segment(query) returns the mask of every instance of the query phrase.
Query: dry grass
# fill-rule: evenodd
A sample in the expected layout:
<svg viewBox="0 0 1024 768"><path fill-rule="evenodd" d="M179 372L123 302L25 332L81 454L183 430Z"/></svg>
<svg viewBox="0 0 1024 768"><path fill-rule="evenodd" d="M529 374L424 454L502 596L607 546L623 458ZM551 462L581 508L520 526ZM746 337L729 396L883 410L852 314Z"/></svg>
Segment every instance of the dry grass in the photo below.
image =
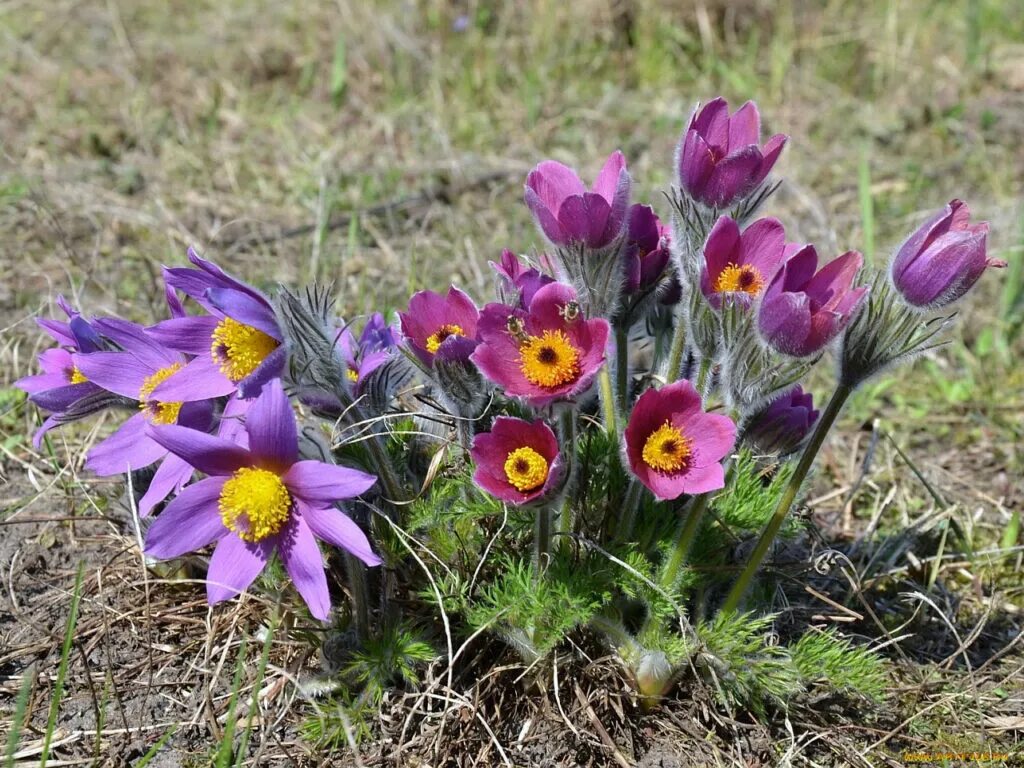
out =
<svg viewBox="0 0 1024 768"><path fill-rule="evenodd" d="M1008 258L1021 258L1020 197L1024 176L1024 10L1014 2L953 3L671 2L664 0L585 0L581 3L395 2L312 4L6 0L0 6L0 325L0 385L27 373L43 343L30 321L61 291L88 309L149 320L160 314L159 264L180 262L192 243L254 282L332 280L350 313L401 305L412 287L439 287L450 281L486 291L489 260L507 246L526 251L539 243L519 195L526 170L541 157L557 157L592 174L612 148L625 150L641 196L658 205L681 123L695 100L717 93L758 100L769 128L793 135L781 169L788 182L771 206L796 239L815 239L829 253L857 246L882 258L923 212L959 195L993 223L992 247ZM681 745L706 744L705 764L886 764L885 750L1009 744L1021 731L1020 670L1021 552L992 553L1022 495L1024 382L1018 337L1002 356L981 343L986 328L1004 328L994 276L966 313L965 342L857 399L823 460L811 506L825 538L800 555L804 562L827 545L849 557L853 584L834 570L814 588L864 617L853 628L880 641L911 631L928 643L893 642L892 656L925 654L934 666L902 663L892 712L843 723L841 707L815 720L815 703L794 710L798 733L728 720L700 696L644 718L636 715L613 666L582 649L568 661L559 695L515 696L522 669L499 670L430 701L396 692L381 729L395 740L370 747L366 764L493 764L540 765L564 739L563 764L622 764L655 747L645 766L686 764ZM114 484L78 474L85 451L106 423L69 428L40 454L26 440L38 416L10 389L0 390L0 496L0 723L27 677L33 680L19 759L37 762L78 561L88 564L54 755L68 764L130 764L173 727L173 753L163 752L150 765L203 765L222 731L241 639L255 637L274 610L252 598L211 612L192 581L142 567L131 515ZM297 731L320 666L302 622L286 614L273 644L248 759L254 764L320 763L315 750ZM933 586L903 629L886 622L909 614L895 596L923 580ZM934 531L944 514L968 532L972 555ZM246 714L261 643L250 641L240 700ZM940 496L935 500L883 434L891 436ZM465 33L451 27L461 12L474 20Z"/></svg>

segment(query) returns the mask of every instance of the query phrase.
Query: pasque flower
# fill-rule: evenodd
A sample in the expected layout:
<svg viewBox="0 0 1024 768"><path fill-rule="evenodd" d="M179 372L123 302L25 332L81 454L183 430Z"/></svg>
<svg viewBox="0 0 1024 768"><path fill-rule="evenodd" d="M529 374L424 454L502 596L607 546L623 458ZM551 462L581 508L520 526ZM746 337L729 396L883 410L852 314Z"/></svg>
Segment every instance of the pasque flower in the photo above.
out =
<svg viewBox="0 0 1024 768"><path fill-rule="evenodd" d="M660 500L671 500L683 494L698 494L722 488L724 484L724 471L721 462L732 448L735 441L735 425L727 416L703 412L701 398L688 380L682 380L659 389L647 389L636 402L624 433L626 455L631 471Z"/></svg>
<svg viewBox="0 0 1024 768"><path fill-rule="evenodd" d="M525 200L544 235L556 246L567 246L575 242L592 249L604 248L622 233L630 192L631 181L622 152L616 151L607 159L591 190L587 189L574 170L556 161L543 161L528 174L525 187Z"/></svg>
<svg viewBox="0 0 1024 768"><path fill-rule="evenodd" d="M659 282L668 264L670 257L670 230L663 225L650 206L635 204L629 207L627 222L627 232L623 250L626 272L624 291L628 294L633 294L650 289Z"/></svg>
<svg viewBox="0 0 1024 768"><path fill-rule="evenodd" d="M793 390L778 397L752 418L743 439L765 454L789 455L797 451L809 435L819 416L819 411L813 408L813 398L810 392L805 393L801 387L797 386Z"/></svg>
<svg viewBox="0 0 1024 768"><path fill-rule="evenodd" d="M478 485L493 496L503 501L519 505L549 496L562 475L562 464L557 440L551 428L542 420L530 422L500 415L494 422L490 432L477 434L474 439L471 454L475 467L474 480Z"/></svg>
<svg viewBox="0 0 1024 768"><path fill-rule="evenodd" d="M62 416L77 404L101 394L103 390L84 376L75 366L71 353L80 352L87 353L102 350L106 344L89 322L67 303L63 296L57 296L57 304L68 317L68 322L46 318L37 318L37 324L47 332L60 346L43 351L37 358L43 373L24 377L15 381L14 385L27 393L31 402L51 414L33 436L33 444L38 448L46 432L62 423Z"/></svg>
<svg viewBox="0 0 1024 768"><path fill-rule="evenodd" d="M340 331L336 345L346 365L346 375L357 395L361 391L362 385L366 378L390 358L397 342L393 330L386 322L382 314L374 313L367 321L357 341L348 325Z"/></svg>
<svg viewBox="0 0 1024 768"><path fill-rule="evenodd" d="M574 289L562 283L553 283L538 289L527 311L500 304L490 304L482 311L478 328L480 343L471 359L486 377L503 388L508 395L523 398L537 408L558 400L569 399L587 390L604 361L609 331L609 323L602 318L584 319Z"/></svg>
<svg viewBox="0 0 1024 768"><path fill-rule="evenodd" d="M789 258L765 290L758 316L758 326L762 335L771 347L784 354L796 357L810 356L821 350L844 329L861 306L868 288L864 286L853 288L852 284L864 261L860 253L852 251L843 254L816 272L819 257L814 247L807 245Z"/></svg>
<svg viewBox="0 0 1024 768"><path fill-rule="evenodd" d="M286 363L286 348L270 302L262 293L230 276L211 262L203 259L190 247L187 258L198 268L164 268L166 286L179 290L196 301L211 314L194 317L176 317L153 326L148 332L168 347L195 356L181 371L161 384L157 396L166 400L193 401L237 393L246 398L256 397L264 384L282 374Z"/></svg>
<svg viewBox="0 0 1024 768"><path fill-rule="evenodd" d="M763 218L754 222L741 232L738 224L729 216L722 216L716 222L708 236L703 249L704 262L701 274L701 290L713 306L720 307L723 294L728 294L748 304L760 295L775 275L788 253L783 225L775 218Z"/></svg>
<svg viewBox="0 0 1024 768"><path fill-rule="evenodd" d="M711 208L726 208L746 197L762 183L777 161L789 137L781 134L772 137L760 147L760 116L756 105L750 100L730 117L727 102L720 97L711 101L693 114L678 149L677 164L681 187L691 198Z"/></svg>
<svg viewBox="0 0 1024 768"><path fill-rule="evenodd" d="M410 300L408 311L399 314L402 332L412 350L425 365L430 366L435 356L440 353L447 359L467 359L476 346L477 326L479 311L470 297L452 285L445 296L428 290L418 291Z"/></svg>
<svg viewBox="0 0 1024 768"><path fill-rule="evenodd" d="M87 380L107 391L138 402L139 411L132 416L111 435L91 449L86 458L86 468L102 476L121 474L161 461L146 493L139 502L139 513L146 517L154 506L188 481L193 469L148 436L147 427L151 424L175 424L204 431L212 427L213 407L210 401L168 401L155 396L157 386L186 366L186 357L153 340L141 326L115 318L104 318L93 322L103 336L117 344L120 350L72 354L73 367Z"/></svg>
<svg viewBox="0 0 1024 768"><path fill-rule="evenodd" d="M937 308L950 304L963 296L976 282L987 267L1006 267L1006 261L988 258L986 252L986 241L989 225L986 221L971 226L969 208L964 202L954 199L910 236L899 249L891 264L891 274L894 285L908 303L919 308Z"/></svg>
<svg viewBox="0 0 1024 768"><path fill-rule="evenodd" d="M333 504L362 494L374 484L376 477L353 469L299 458L297 429L294 414L278 379L268 383L247 409L245 420L248 448L208 434L178 426L152 427L148 433L152 439L209 477L187 486L163 511L146 533L145 554L160 559L173 558L216 542L207 577L207 596L211 605L229 598L248 588L276 550L292 580L314 617L325 621L330 613L330 596L317 538L347 551L373 567L381 563L362 530Z"/></svg>
<svg viewBox="0 0 1024 768"><path fill-rule="evenodd" d="M498 296L502 302L516 306L522 309L528 309L534 295L538 289L550 283L555 282L554 278L533 267L526 267L517 255L510 250L504 249L499 263L490 262L491 266L498 275L499 283Z"/></svg>

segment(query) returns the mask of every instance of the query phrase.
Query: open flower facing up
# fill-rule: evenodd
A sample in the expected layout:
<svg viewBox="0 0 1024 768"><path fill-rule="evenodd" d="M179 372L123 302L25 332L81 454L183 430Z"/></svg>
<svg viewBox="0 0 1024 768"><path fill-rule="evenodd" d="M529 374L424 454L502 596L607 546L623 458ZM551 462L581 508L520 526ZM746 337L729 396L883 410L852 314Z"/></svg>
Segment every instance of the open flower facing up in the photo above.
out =
<svg viewBox="0 0 1024 768"><path fill-rule="evenodd" d="M445 296L428 290L418 291L410 300L408 312L399 313L402 332L413 352L427 366L431 366L435 355L441 353L447 360L468 359L476 344L477 326L479 311L471 298L452 285Z"/></svg>
<svg viewBox="0 0 1024 768"><path fill-rule="evenodd" d="M497 274L499 281L498 292L500 300L505 303L527 310L532 299L538 289L555 281L552 277L533 267L527 268L515 253L505 248L502 253L500 263L490 262L491 266Z"/></svg>
<svg viewBox="0 0 1024 768"><path fill-rule="evenodd" d="M575 243L594 249L602 248L613 242L622 232L630 193L631 182L622 153L617 150L607 159L591 190L587 189L574 170L556 161L545 161L537 165L528 175L525 187L525 200L542 232L555 246L566 246Z"/></svg>
<svg viewBox="0 0 1024 768"><path fill-rule="evenodd" d="M145 516L173 491L186 483L192 475L192 468L148 436L147 427L151 424L173 424L204 431L211 427L214 410L210 401L168 401L155 396L157 386L187 366L185 357L152 339L143 328L127 321L108 318L94 321L97 329L120 347L121 351L103 351L73 354L72 359L75 367L85 379L103 389L139 403L139 412L133 415L110 436L91 449L86 460L86 468L102 476L121 474L141 468L162 460L146 493L139 502L139 513Z"/></svg>
<svg viewBox="0 0 1024 768"><path fill-rule="evenodd" d="M509 396L520 397L535 407L542 407L558 400L570 399L586 391L604 362L609 330L609 323L602 318L583 318L574 289L562 283L552 283L539 289L534 296L528 312L501 304L490 304L482 311L478 328L480 343L471 359L488 379L502 387Z"/></svg>
<svg viewBox="0 0 1024 768"><path fill-rule="evenodd" d="M891 274L894 285L908 303L918 308L938 308L958 300L970 289L988 267L1006 267L1006 261L988 258L986 252L986 242L989 225L986 221L971 226L968 206L960 200L952 200L945 208L922 225L900 248L891 264Z"/></svg>
<svg viewBox="0 0 1024 768"><path fill-rule="evenodd" d="M677 153L677 164L681 187L691 198L711 208L724 209L745 198L763 182L777 161L788 139L785 135L779 134L771 137L764 146L760 146L760 116L756 105L750 100L730 117L727 102L720 97L709 102L692 116Z"/></svg>
<svg viewBox="0 0 1024 768"><path fill-rule="evenodd" d="M211 314L204 316L171 318L148 329L151 335L170 348L195 356L179 373L161 384L156 395L166 400L193 401L228 395L237 391L244 398L256 397L265 383L283 374L286 361L286 348L270 302L262 293L228 275L212 263L201 258L190 247L188 258L197 268L164 268L166 285L181 291L205 308Z"/></svg>
<svg viewBox="0 0 1024 768"><path fill-rule="evenodd" d="M494 420L491 432L478 434L474 439L471 454L476 467L473 480L483 489L500 500L519 505L549 496L561 478L562 468L558 442L551 428L542 419L532 422L501 416Z"/></svg>
<svg viewBox="0 0 1024 768"><path fill-rule="evenodd" d="M660 501L674 499L683 494L699 494L724 487L724 472L721 462L732 448L735 440L735 425L727 416L703 412L700 397L689 381L682 380L657 390L649 389L642 394L635 404L624 434L626 454L631 471Z"/></svg>
<svg viewBox="0 0 1024 768"><path fill-rule="evenodd" d="M330 610L330 597L317 537L354 555L368 565L379 565L381 560L372 550L365 533L333 504L363 494L377 478L351 468L299 459L297 429L294 414L279 381L271 381L248 409L245 422L248 448L205 433L174 426L152 427L148 433L156 441L208 477L186 487L166 508L147 531L145 554L160 559L174 558L217 541L207 575L207 596L211 605L234 596L250 587L276 549L291 579L315 618L326 620Z"/></svg>
<svg viewBox="0 0 1024 768"><path fill-rule="evenodd" d="M818 419L819 413L813 406L813 398L810 392L806 393L798 386L790 392L786 393L772 401L769 405L751 419L750 424L743 438L762 453L786 456L798 450L809 435Z"/></svg>
<svg viewBox="0 0 1024 768"><path fill-rule="evenodd" d="M15 381L14 385L27 393L31 402L51 414L33 436L33 444L38 448L46 432L62 423L62 416L77 404L101 394L103 389L90 381L74 365L73 352L92 353L104 348L104 343L94 328L59 295L56 302L69 318L67 322L45 318L38 319L37 324L47 332L60 346L43 351L37 358L43 373L24 377Z"/></svg>
<svg viewBox="0 0 1024 768"><path fill-rule="evenodd" d="M796 357L807 357L820 351L844 329L861 306L868 287L851 287L863 261L860 253L852 251L843 254L815 273L819 258L813 246L806 246L787 260L765 291L758 317L759 330L770 346L784 354Z"/></svg>
<svg viewBox="0 0 1024 768"><path fill-rule="evenodd" d="M382 314L376 312L368 320L358 340L347 326L339 334L336 346L346 364L346 375L357 395L361 392L362 385L366 378L390 358L397 343L393 330L386 322Z"/></svg>
<svg viewBox="0 0 1024 768"><path fill-rule="evenodd" d="M624 291L628 294L633 294L650 289L659 282L668 264L670 257L670 233L668 228L663 225L650 206L635 204L629 208L627 223L627 233L623 251L626 269L626 276Z"/></svg>
<svg viewBox="0 0 1024 768"><path fill-rule="evenodd" d="M754 222L741 232L738 224L729 216L722 216L717 220L704 245L704 261L701 274L701 290L713 306L720 307L723 294L729 294L748 304L760 295L775 275L788 254L783 225L775 218L763 218Z"/></svg>

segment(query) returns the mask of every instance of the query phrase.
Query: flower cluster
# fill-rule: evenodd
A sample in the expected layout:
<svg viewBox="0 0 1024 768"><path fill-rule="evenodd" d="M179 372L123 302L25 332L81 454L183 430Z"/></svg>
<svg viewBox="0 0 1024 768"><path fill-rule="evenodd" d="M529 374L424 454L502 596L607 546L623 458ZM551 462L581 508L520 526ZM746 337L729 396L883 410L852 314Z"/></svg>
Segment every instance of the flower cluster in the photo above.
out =
<svg viewBox="0 0 1024 768"><path fill-rule="evenodd" d="M649 548L663 589L674 591L705 511L729 480L738 451L780 459L801 454L788 487L722 610L734 610L787 513L828 431L850 393L876 371L928 349L942 324L928 314L961 298L988 268L1006 265L986 255L988 224L971 224L967 206L956 199L912 234L893 257L888 274L863 275L863 258L853 249L823 264L813 244L789 242L783 222L756 213L776 187L768 180L788 139L780 133L761 145L760 115L751 101L731 115L720 97L694 112L679 142L671 210L663 220L650 205L631 200L632 181L622 152L611 153L590 189L563 163L543 161L525 179L524 200L547 244L533 259L505 250L494 266L496 294L482 306L457 286L415 293L394 322L375 313L360 328L335 316L325 290L267 296L189 249L190 266L163 269L169 317L147 328L118 318L87 318L58 298L68 321L39 321L58 346L40 354L41 373L17 382L48 415L36 436L37 445L50 429L114 406L133 413L90 451L85 466L100 475L116 475L158 465L137 507L148 523L144 552L153 558L173 558L214 544L207 574L209 602L215 603L247 590L271 558L278 557L314 617L327 620L332 604L319 541L343 551L347 563L392 566L374 520L400 525L404 509L436 473L396 459L389 424L398 415L424 427L414 432L453 447L452 474L464 467L476 486L464 492L516 507L535 521L534 563L541 572L551 557L554 520L565 542L575 537L604 546L640 546L632 534L652 508L680 518L677 534ZM836 345L841 376L827 407L820 414L801 383L817 361ZM636 680L667 666L630 641ZM611 461L582 466L595 435L611 447ZM604 520L596 525L584 502L596 487L607 496Z"/></svg>

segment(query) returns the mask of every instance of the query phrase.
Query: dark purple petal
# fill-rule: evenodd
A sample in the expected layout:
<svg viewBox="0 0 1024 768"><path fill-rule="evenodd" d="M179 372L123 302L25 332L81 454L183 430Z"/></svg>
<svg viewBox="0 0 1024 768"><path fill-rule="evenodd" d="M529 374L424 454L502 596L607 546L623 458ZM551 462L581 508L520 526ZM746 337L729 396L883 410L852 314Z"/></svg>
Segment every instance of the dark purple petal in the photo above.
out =
<svg viewBox="0 0 1024 768"><path fill-rule="evenodd" d="M264 387L259 397L254 400L247 413L245 425L249 440L249 450L260 465L282 472L295 463L298 457L298 439L295 417L290 402L281 385L280 381L276 379Z"/></svg>
<svg viewBox="0 0 1024 768"><path fill-rule="evenodd" d="M292 493L313 504L328 503L359 496L373 486L376 481L376 477L351 468L309 460L295 462L281 478Z"/></svg>
<svg viewBox="0 0 1024 768"><path fill-rule="evenodd" d="M225 480L221 478L206 478L184 488L167 506L147 530L145 540L145 554L158 559L169 559L200 549L226 534L227 530L222 522L218 502Z"/></svg>
<svg viewBox="0 0 1024 768"><path fill-rule="evenodd" d="M297 590L304 600L313 616L322 621L327 621L330 613L330 597L321 552L310 528L300 515L295 515L291 520L279 540L279 550L282 561Z"/></svg>
<svg viewBox="0 0 1024 768"><path fill-rule="evenodd" d="M301 515L315 535L323 541L350 553L371 567L380 565L383 561L373 551L367 536L357 524L343 512L335 507L326 508L307 504L300 499L296 500Z"/></svg>
<svg viewBox="0 0 1024 768"><path fill-rule="evenodd" d="M220 539L210 560L207 576L207 601L212 605L231 598L246 590L263 570L273 551L275 541L273 537L254 543L245 542L236 535L230 533Z"/></svg>
<svg viewBox="0 0 1024 768"><path fill-rule="evenodd" d="M69 384L35 392L28 397L35 405L44 410L54 412L62 412L83 398L102 391L99 387L89 382L75 384ZM43 377L30 377L34 378L45 378Z"/></svg>
<svg viewBox="0 0 1024 768"><path fill-rule="evenodd" d="M808 297L804 294L787 292L772 296L766 296L762 302L758 316L759 330L771 346L783 353L800 356L811 331L811 314Z"/></svg>
<svg viewBox="0 0 1024 768"><path fill-rule="evenodd" d="M750 145L756 145L760 143L760 117L756 104L752 101L748 101L729 118L728 132L729 136L728 145L730 149Z"/></svg>
<svg viewBox="0 0 1024 768"><path fill-rule="evenodd" d="M214 405L212 401L205 401L183 402L176 423L181 426L205 432L209 431L213 425Z"/></svg>
<svg viewBox="0 0 1024 768"><path fill-rule="evenodd" d="M706 184L701 201L710 206L722 208L727 207L750 192L755 183L755 176L761 165L763 158L758 146L747 146L736 150L717 163Z"/></svg>
<svg viewBox="0 0 1024 768"><path fill-rule="evenodd" d="M760 168L753 178L752 188L762 183L771 171L777 162L788 140L788 136L782 134L778 134L770 138L761 150L763 158Z"/></svg>
<svg viewBox="0 0 1024 768"><path fill-rule="evenodd" d="M207 297L212 305L224 314L240 323L253 327L279 341L283 338L271 307L265 301L246 292L235 290L219 288L213 288L207 291Z"/></svg>
<svg viewBox="0 0 1024 768"><path fill-rule="evenodd" d="M240 468L254 465L254 457L249 451L224 439L191 429L174 425L150 426L147 433L150 438L200 471L210 475L230 475Z"/></svg>
<svg viewBox="0 0 1024 768"><path fill-rule="evenodd" d="M281 344L266 356L253 372L238 382L238 391L240 396L247 399L258 396L268 382L279 379L284 372L287 361L287 348L285 344Z"/></svg>
<svg viewBox="0 0 1024 768"><path fill-rule="evenodd" d="M691 127L697 132L711 145L726 148L728 143L729 115L727 101L720 96L706 103L691 120Z"/></svg>
<svg viewBox="0 0 1024 768"><path fill-rule="evenodd" d="M556 245L564 245L569 242L569 238L556 217L557 209L552 212L533 189L527 186L524 193L524 200L532 213L537 224L546 238Z"/></svg>
<svg viewBox="0 0 1024 768"><path fill-rule="evenodd" d="M684 136L681 146L677 163L680 183L683 189L694 199L701 201L705 198L705 189L715 166L714 155L704 140L695 130L688 130Z"/></svg>
<svg viewBox="0 0 1024 768"><path fill-rule="evenodd" d="M581 196L587 190L574 170L560 163L553 161L543 161L532 170L527 178L526 186L537 194L544 206L553 212L557 211L564 200L571 196Z"/></svg>

